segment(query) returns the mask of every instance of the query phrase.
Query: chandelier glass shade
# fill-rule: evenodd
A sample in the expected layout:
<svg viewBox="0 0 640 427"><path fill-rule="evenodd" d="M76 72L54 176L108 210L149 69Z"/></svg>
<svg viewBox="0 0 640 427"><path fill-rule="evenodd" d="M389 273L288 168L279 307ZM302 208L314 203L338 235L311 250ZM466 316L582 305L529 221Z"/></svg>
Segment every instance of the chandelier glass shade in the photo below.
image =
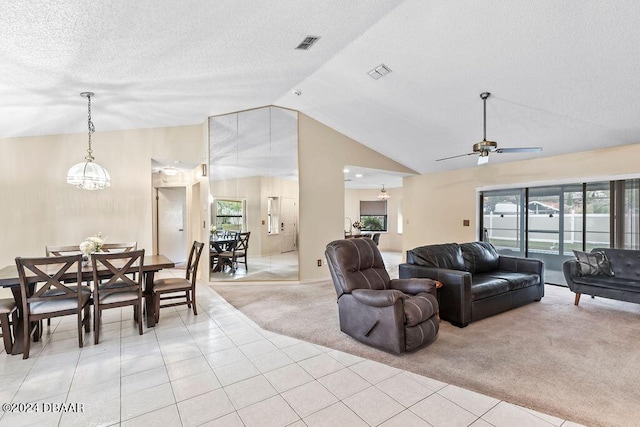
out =
<svg viewBox="0 0 640 427"><path fill-rule="evenodd" d="M85 158L85 162L78 163L71 167L67 174L67 183L76 186L77 188L89 190L101 190L111 185L111 179L109 173L102 167L98 164L94 162L94 158L92 154L91 139L91 135L95 132L95 128L91 119L91 97L95 95L90 92L84 92L80 95L88 99L88 149Z"/></svg>
<svg viewBox="0 0 640 427"><path fill-rule="evenodd" d="M384 187L384 183L382 187L382 188L378 194L377 197L378 200L388 200L390 197L390 195L389 195Z"/></svg>

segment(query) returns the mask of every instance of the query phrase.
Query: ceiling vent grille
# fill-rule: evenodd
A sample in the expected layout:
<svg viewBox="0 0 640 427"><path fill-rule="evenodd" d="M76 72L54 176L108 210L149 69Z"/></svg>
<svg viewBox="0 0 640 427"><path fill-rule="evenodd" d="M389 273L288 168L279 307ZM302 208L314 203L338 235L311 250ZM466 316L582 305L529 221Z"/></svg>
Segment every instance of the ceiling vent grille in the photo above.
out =
<svg viewBox="0 0 640 427"><path fill-rule="evenodd" d="M373 79L377 80L384 76L388 74L393 71L390 68L383 64L380 64L380 65L371 70L366 74L370 75Z"/></svg>
<svg viewBox="0 0 640 427"><path fill-rule="evenodd" d="M309 50L320 38L321 37L315 36L308 36L294 49L303 50Z"/></svg>

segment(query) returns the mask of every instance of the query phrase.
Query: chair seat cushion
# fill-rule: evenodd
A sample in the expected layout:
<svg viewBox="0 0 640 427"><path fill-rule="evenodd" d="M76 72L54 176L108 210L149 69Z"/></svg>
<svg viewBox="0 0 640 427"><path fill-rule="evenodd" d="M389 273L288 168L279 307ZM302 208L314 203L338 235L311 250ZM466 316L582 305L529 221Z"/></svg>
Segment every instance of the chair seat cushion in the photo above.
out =
<svg viewBox="0 0 640 427"><path fill-rule="evenodd" d="M4 299L0 299L0 314L8 314L17 308L16 307L15 300L12 298L8 298Z"/></svg>
<svg viewBox="0 0 640 427"><path fill-rule="evenodd" d="M47 296L62 295L65 293L60 289L52 287L52 288L47 291L43 294L43 296ZM81 288L81 292L85 294L90 294L91 290L89 286L82 285ZM77 292L78 286L76 285L69 285L67 287L75 292Z"/></svg>
<svg viewBox="0 0 640 427"><path fill-rule="evenodd" d="M38 315L43 314L52 313L74 309L78 307L78 300L76 296L71 298L66 298L44 301L37 301L30 303L30 313ZM90 299L90 294L84 293L83 291L81 301L81 306L84 307Z"/></svg>
<svg viewBox="0 0 640 427"><path fill-rule="evenodd" d="M125 287L129 287L132 285L130 284L120 280L114 282L109 284L107 283L102 283L98 285L99 289L100 290L115 289Z"/></svg>
<svg viewBox="0 0 640 427"><path fill-rule="evenodd" d="M159 279L154 281L154 291L166 291L177 290L175 291L190 289L192 285L189 281L184 278L166 278L164 279Z"/></svg>
<svg viewBox="0 0 640 427"><path fill-rule="evenodd" d="M406 326L414 326L430 318L436 313L438 305L436 297L427 293L421 293L404 299L403 302Z"/></svg>
<svg viewBox="0 0 640 427"><path fill-rule="evenodd" d="M536 274L528 273L523 273L504 271L493 271L486 273L486 277L487 276L498 278L506 280L509 284L509 290L516 290L540 284L540 276Z"/></svg>
<svg viewBox="0 0 640 427"><path fill-rule="evenodd" d="M618 290L623 291L640 292L640 281L636 280L623 279L609 276L598 275L596 276L577 276L572 279L577 284Z"/></svg>
<svg viewBox="0 0 640 427"><path fill-rule="evenodd" d="M138 296L138 291L123 291L121 292L115 292L104 295L104 296L100 295L99 304L110 304L122 302L129 301L137 300Z"/></svg>

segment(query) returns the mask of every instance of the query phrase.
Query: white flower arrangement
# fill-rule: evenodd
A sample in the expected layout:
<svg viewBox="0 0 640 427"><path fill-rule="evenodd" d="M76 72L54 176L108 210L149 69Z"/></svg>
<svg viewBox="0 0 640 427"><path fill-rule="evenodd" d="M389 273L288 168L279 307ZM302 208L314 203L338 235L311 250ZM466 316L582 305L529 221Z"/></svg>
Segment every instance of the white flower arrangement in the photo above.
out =
<svg viewBox="0 0 640 427"><path fill-rule="evenodd" d="M210 233L212 234L216 232L217 230L217 229L216 225L212 224L210 226Z"/></svg>
<svg viewBox="0 0 640 427"><path fill-rule="evenodd" d="M83 254L87 256L95 252L99 252L104 244L106 238L102 237L101 233L98 233L97 235L86 238L83 242L81 242L79 246L80 250Z"/></svg>
<svg viewBox="0 0 640 427"><path fill-rule="evenodd" d="M352 225L353 228L358 230L362 230L363 226L364 227L363 223L359 221L355 221Z"/></svg>

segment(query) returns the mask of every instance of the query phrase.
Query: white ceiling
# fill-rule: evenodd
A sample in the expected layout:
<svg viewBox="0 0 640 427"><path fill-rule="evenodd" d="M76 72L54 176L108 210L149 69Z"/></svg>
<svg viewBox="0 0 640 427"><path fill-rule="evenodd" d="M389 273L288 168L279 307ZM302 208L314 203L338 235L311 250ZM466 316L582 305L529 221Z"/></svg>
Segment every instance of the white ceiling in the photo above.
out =
<svg viewBox="0 0 640 427"><path fill-rule="evenodd" d="M299 110L420 173L475 166L472 156L441 162L434 159L470 152L472 144L482 140L482 102L478 95L485 90L493 93L487 104L487 138L504 147L543 146L543 153L491 155L491 162L502 162L640 142L640 104L635 99L639 91L640 1L526 0L397 1L387 0L280 0L272 3L253 0L182 1L152 0L67 1L3 0L0 9L0 137L82 132L86 130L86 100L78 95L83 91L95 91L93 117L97 132L108 130L200 124L209 116L271 104ZM293 48L308 34L322 37L310 51L298 51ZM374 81L366 73L383 62L393 73Z"/></svg>

